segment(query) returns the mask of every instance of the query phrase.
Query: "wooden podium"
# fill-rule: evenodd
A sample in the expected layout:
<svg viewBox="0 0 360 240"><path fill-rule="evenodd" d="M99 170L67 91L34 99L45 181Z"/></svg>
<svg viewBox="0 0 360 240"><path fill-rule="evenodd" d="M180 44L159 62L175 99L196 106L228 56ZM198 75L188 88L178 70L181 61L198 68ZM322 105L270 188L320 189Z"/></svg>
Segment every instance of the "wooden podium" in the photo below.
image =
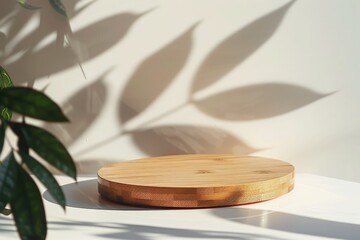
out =
<svg viewBox="0 0 360 240"><path fill-rule="evenodd" d="M253 203L273 199L291 191L294 186L294 167L290 164L283 161L259 157L226 155L174 155L141 159L106 165L98 171L98 189L101 196L112 201L126 204L147 206L177 208L198 208L227 206Z"/></svg>

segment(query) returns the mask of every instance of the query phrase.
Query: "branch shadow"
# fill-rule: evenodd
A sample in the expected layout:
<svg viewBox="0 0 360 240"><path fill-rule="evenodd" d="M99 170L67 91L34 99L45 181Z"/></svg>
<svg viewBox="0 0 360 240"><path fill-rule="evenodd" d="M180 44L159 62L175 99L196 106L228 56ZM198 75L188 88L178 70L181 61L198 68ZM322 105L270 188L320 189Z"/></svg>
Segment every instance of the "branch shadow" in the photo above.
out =
<svg viewBox="0 0 360 240"><path fill-rule="evenodd" d="M216 216L230 221L253 226L286 232L295 233L328 238L352 240L358 239L360 235L360 225L356 224L348 223L326 220L303 216L288 213L273 211L243 208L239 207L234 207L230 208L224 208L212 209L212 213Z"/></svg>
<svg viewBox="0 0 360 240"><path fill-rule="evenodd" d="M144 60L129 79L123 91L119 105L119 119L121 123L125 123L150 106L170 84L185 65L191 51L193 42L193 32L199 23L196 23L175 39ZM145 89L145 91L141 91L141 89Z"/></svg>
<svg viewBox="0 0 360 240"><path fill-rule="evenodd" d="M76 5L79 1L68 1L64 3L65 5L66 12L68 17L70 18L74 18L76 16L81 13L88 8L98 0L93 0L86 3L82 5L84 6L77 8Z"/></svg>
<svg viewBox="0 0 360 240"><path fill-rule="evenodd" d="M266 43L279 27L286 13L294 2L292 1L252 22L239 30L224 40L219 44L208 55L203 63L202 63L194 77L192 89L192 93L196 92L215 83L244 61L256 51L265 43Z"/></svg>
<svg viewBox="0 0 360 240"><path fill-rule="evenodd" d="M249 146L239 139L231 134L218 128L190 125L167 125L133 132L131 136L136 146L138 146L142 151L148 155L153 156L187 154L214 154L225 153L243 155L249 154L260 150Z"/></svg>

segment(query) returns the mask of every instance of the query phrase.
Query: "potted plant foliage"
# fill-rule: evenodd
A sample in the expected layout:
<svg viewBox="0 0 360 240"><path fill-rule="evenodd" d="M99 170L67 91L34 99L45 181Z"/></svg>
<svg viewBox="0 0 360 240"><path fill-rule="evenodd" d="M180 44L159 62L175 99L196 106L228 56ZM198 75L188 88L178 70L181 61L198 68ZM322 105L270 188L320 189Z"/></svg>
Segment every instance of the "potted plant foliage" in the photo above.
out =
<svg viewBox="0 0 360 240"><path fill-rule="evenodd" d="M61 207L65 209L66 202L64 194L52 173L40 162L44 161L76 180L76 168L73 160L69 153L61 142L53 135L47 131L37 126L27 123L26 118L32 118L49 122L67 122L68 120L56 103L43 93L34 89L27 87L18 87L14 86L10 77L4 68L0 65L0 152L3 157L0 162L0 213L6 215L12 216L21 239L45 239L47 232L47 224L45 212L41 194L33 178L34 176L44 185L55 200ZM65 9L59 0L49 0L52 7L59 13L66 16ZM36 7L28 4L25 0L16 0L20 5L28 9L36 9ZM15 144L7 137L13 133L16 137ZM18 113L20 117L16 119L12 119L13 112Z"/></svg>

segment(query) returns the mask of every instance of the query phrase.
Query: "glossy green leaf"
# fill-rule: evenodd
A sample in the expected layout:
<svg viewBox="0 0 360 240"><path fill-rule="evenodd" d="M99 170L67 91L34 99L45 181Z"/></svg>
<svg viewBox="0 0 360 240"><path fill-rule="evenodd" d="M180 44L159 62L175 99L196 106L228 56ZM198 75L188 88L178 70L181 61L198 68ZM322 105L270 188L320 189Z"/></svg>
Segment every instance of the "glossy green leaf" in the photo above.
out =
<svg viewBox="0 0 360 240"><path fill-rule="evenodd" d="M5 127L3 123L0 123L0 152L1 154L4 145L5 137Z"/></svg>
<svg viewBox="0 0 360 240"><path fill-rule="evenodd" d="M18 136L17 146L18 146L19 151L24 153L29 154L29 147L26 140L24 135L22 131L16 131L16 135Z"/></svg>
<svg viewBox="0 0 360 240"><path fill-rule="evenodd" d="M6 71L1 65L0 67L0 90L14 86L9 75ZM12 112L0 103L0 117L6 120L10 120L12 115Z"/></svg>
<svg viewBox="0 0 360 240"><path fill-rule="evenodd" d="M39 190L33 179L29 176L27 172L21 168L21 166L17 164L18 175L17 178L17 183L14 197L10 203L11 208L17 229L21 239L31 239L42 240L46 238L47 229L47 225L44 208L41 195Z"/></svg>
<svg viewBox="0 0 360 240"><path fill-rule="evenodd" d="M1 104L0 106L0 115L3 119L7 120L11 120L12 114L12 113L9 109L4 107Z"/></svg>
<svg viewBox="0 0 360 240"><path fill-rule="evenodd" d="M7 87L12 87L13 85L13 84L9 75L6 71L1 65L0 67L0 89L9 88Z"/></svg>
<svg viewBox="0 0 360 240"><path fill-rule="evenodd" d="M49 0L49 2L55 11L62 15L66 17L67 16L65 7L64 6L60 0Z"/></svg>
<svg viewBox="0 0 360 240"><path fill-rule="evenodd" d="M6 158L0 166L0 211L4 210L6 204L10 202L13 197L14 191L16 186L17 178L17 164L13 154L13 152L10 152Z"/></svg>
<svg viewBox="0 0 360 240"><path fill-rule="evenodd" d="M54 136L50 133L40 128L22 123L15 123L11 122L10 125L11 129L16 133L21 131L26 141L28 146L32 149L41 157L49 163L69 176L76 179L76 168L72 158L66 149L60 141Z"/></svg>
<svg viewBox="0 0 360 240"><path fill-rule="evenodd" d="M22 87L13 87L1 90L0 95L0 104L3 105L11 110L30 117L47 121L56 122L63 122L68 120L62 112L59 106L42 92L30 88Z"/></svg>
<svg viewBox="0 0 360 240"><path fill-rule="evenodd" d="M22 152L19 152L20 155L22 159L28 167L33 174L38 178L51 194L55 201L65 209L65 197L63 192L61 188L51 173L40 163L32 157L26 153Z"/></svg>
<svg viewBox="0 0 360 240"><path fill-rule="evenodd" d="M31 5L32 4L27 3L27 1L25 0L17 0L17 3L23 7L23 8L31 10L35 10L39 9L39 7Z"/></svg>
<svg viewBox="0 0 360 240"><path fill-rule="evenodd" d="M7 216L11 214L12 213L10 209L5 208L5 209L2 210L1 213L2 214Z"/></svg>

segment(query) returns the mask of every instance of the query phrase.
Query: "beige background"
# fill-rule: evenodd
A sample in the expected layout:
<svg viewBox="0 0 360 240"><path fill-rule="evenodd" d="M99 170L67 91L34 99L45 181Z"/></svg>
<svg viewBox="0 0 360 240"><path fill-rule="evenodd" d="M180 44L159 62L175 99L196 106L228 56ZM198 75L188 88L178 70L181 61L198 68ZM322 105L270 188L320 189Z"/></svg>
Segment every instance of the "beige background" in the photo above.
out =
<svg viewBox="0 0 360 240"><path fill-rule="evenodd" d="M28 1L42 8L36 11L24 10L12 0L5 0L0 11L0 61L8 70L16 85L32 85L37 89L43 90L58 102L71 120L71 124L49 124L45 126L62 139L76 160L81 174L93 174L98 167L107 162L170 154L197 153L223 153L248 154L283 159L294 164L298 172L312 173L360 182L360 121L359 92L360 34L356 25L360 20L360 2L348 0L287 1L277 0L225 0L170 1L151 0L63 1L68 11L69 21L54 12L46 1Z"/></svg>

